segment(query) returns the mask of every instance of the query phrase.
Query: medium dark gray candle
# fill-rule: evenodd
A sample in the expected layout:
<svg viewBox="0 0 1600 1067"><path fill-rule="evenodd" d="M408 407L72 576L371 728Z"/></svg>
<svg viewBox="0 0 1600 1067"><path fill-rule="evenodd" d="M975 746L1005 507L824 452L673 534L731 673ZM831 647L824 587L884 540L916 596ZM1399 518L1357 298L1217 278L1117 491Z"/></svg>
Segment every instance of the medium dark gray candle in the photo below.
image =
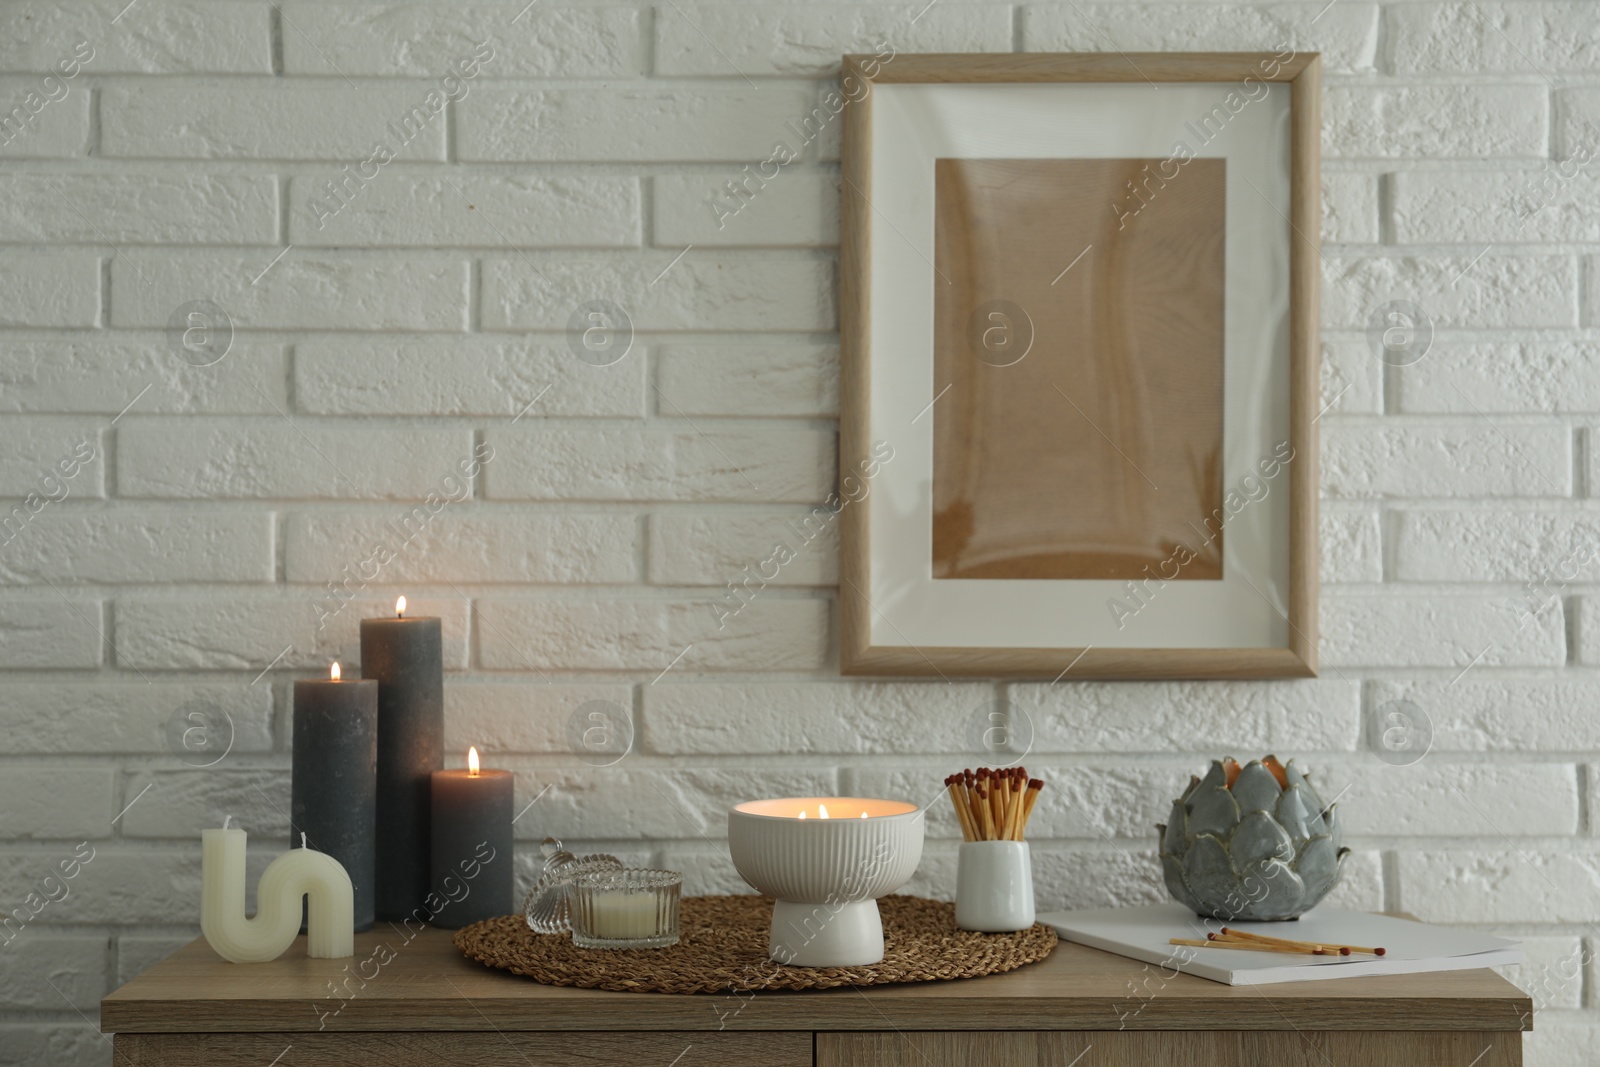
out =
<svg viewBox="0 0 1600 1067"><path fill-rule="evenodd" d="M435 909L434 925L456 930L479 921L512 913L514 888L512 835L514 779L509 770L476 770L476 749L469 753L469 769L435 771L432 776L432 885Z"/></svg>
<svg viewBox="0 0 1600 1067"><path fill-rule="evenodd" d="M354 892L354 929L361 932L374 926L376 782L379 686L371 680L339 680L339 665L333 664L331 680L296 680L293 689L293 736L291 814L291 847L300 847L302 833L308 846L334 857L348 872Z"/></svg>
<svg viewBox="0 0 1600 1067"><path fill-rule="evenodd" d="M398 605L396 619L363 619L360 624L362 675L378 683L378 724L376 860L376 916L393 921L410 917L427 922L430 855L430 775L443 767L443 692L441 626L438 617L403 618L403 603Z"/></svg>

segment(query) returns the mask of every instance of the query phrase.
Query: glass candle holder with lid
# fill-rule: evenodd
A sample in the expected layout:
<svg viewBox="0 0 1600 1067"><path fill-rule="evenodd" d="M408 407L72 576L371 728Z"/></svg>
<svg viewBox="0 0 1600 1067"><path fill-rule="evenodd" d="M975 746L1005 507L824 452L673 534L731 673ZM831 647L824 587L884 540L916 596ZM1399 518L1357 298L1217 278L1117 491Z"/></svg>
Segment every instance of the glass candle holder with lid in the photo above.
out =
<svg viewBox="0 0 1600 1067"><path fill-rule="evenodd" d="M679 909L682 875L677 872L653 869L587 870L577 875L570 890L571 928L574 945L585 948L624 949L659 948L676 944L679 939Z"/></svg>

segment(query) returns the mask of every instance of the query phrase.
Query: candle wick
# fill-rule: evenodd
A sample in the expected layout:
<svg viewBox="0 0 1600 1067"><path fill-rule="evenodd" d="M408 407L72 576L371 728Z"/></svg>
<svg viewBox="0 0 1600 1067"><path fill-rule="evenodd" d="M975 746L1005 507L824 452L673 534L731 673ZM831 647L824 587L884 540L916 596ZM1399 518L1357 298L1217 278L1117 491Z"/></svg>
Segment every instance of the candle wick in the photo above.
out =
<svg viewBox="0 0 1600 1067"><path fill-rule="evenodd" d="M229 825L231 821L232 816L230 815L225 816L223 829L229 829Z"/></svg>
<svg viewBox="0 0 1600 1067"><path fill-rule="evenodd" d="M301 836L301 848L308 848L307 840L307 836L305 832L302 832L300 836Z"/></svg>

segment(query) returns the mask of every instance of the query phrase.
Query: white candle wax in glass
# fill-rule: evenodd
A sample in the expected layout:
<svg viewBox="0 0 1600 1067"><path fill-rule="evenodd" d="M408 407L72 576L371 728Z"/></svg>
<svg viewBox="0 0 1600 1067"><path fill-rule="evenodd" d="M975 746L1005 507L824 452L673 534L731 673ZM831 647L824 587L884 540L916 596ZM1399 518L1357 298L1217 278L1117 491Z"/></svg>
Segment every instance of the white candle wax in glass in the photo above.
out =
<svg viewBox="0 0 1600 1067"><path fill-rule="evenodd" d="M589 932L593 937L611 939L629 939L653 936L656 932L657 901L654 892L615 892L596 892L590 896L591 920Z"/></svg>

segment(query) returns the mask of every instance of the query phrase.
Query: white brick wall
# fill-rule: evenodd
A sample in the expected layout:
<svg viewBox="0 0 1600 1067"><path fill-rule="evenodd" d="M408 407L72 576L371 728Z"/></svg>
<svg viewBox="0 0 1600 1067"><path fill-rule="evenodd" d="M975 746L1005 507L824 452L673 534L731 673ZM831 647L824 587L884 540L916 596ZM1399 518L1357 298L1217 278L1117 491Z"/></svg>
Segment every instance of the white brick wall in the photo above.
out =
<svg viewBox="0 0 1600 1067"><path fill-rule="evenodd" d="M1343 2L1323 11L1324 3L1196 4L1192 5L1100 3L1080 5L1031 4L1023 8L1026 48L1031 51L1100 51L1111 41L1124 51L1229 51L1252 50L1275 51L1285 43L1298 51L1320 51L1327 71L1373 73L1379 33L1379 8L1375 3Z"/></svg>
<svg viewBox="0 0 1600 1067"><path fill-rule="evenodd" d="M136 249L117 255L111 262L111 286L121 297L112 301L112 325L121 328L166 328L173 310L200 295L224 306L236 329L350 328L352 318L384 323L391 329L460 332L468 320L470 265L467 256L290 250L278 262L271 252L200 252Z"/></svg>
<svg viewBox="0 0 1600 1067"><path fill-rule="evenodd" d="M598 367L576 360L565 342L483 337L353 339L342 337L307 340L297 345L294 367L297 407L307 413L334 415L441 415L518 416L535 401L540 415L639 418L645 414L645 358L627 360L614 366Z"/></svg>
<svg viewBox="0 0 1600 1067"><path fill-rule="evenodd" d="M83 155L88 145L91 107L90 95L80 83L64 82L65 92L58 88L50 91L60 99L41 105L27 103L28 93L44 93L42 78L0 77L0 99L7 101L4 111L8 116L18 107L25 108L24 114L32 114L20 129L14 124L8 128L0 148L0 157L9 160L37 158L58 160ZM20 29L6 35L13 41L28 39L32 35ZM56 56L64 60L72 56L71 44L67 43ZM53 58L41 65L48 71L57 60Z"/></svg>
<svg viewBox="0 0 1600 1067"><path fill-rule="evenodd" d="M255 871L285 837L292 678L359 657L357 622L404 594L444 622L450 751L477 743L541 800L516 827L528 846L547 834L685 871L691 891L743 890L718 842L730 802L778 790L929 793L948 770L982 762L972 738L1005 699L1054 787L1035 827L1040 900L1079 906L1162 899L1149 826L1208 755L1297 755L1342 799L1354 852L1338 901L1528 936L1531 962L1516 973L1542 1008L1530 1067L1589 1064L1600 1027L1590 954L1600 905L1594 802L1600 788L1600 212L1600 54L1589 0L1293 0L1170 2L708 3L269 3L261 0L17 0L0 7L0 118L38 91L53 95L0 150L0 495L15 529L0 540L0 911L16 907L51 864L87 841L96 858L0 957L0 1064L107 1066L112 1055L78 1013L196 933L197 830L231 814L256 835ZM836 523L797 533L835 484L837 123L734 216L711 205L821 100L844 53L886 43L901 51L1314 49L1324 53L1323 677L1299 682L1028 684L841 680L835 662ZM1364 333L1377 307L1394 299L1419 303L1437 331L1420 363L1385 368ZM595 700L632 726L632 750L612 767L570 753L574 716ZM204 299L227 311L232 342L218 361L182 353L166 333L175 310ZM1409 767L1380 758L1391 700L1425 709L1432 748ZM630 317L605 360L575 354L568 321L602 299ZM951 893L957 830L938 804L915 892ZM782 542L797 551L739 612L731 593ZM220 747L190 752L174 739L199 720ZM73 77L44 83L82 42L93 50ZM55 496L19 524L14 511L30 491Z"/></svg>
<svg viewBox="0 0 1600 1067"><path fill-rule="evenodd" d="M0 264L0 285L7 297L0 307L0 327L90 327L100 325L101 290L99 258L92 253L43 250L9 250Z"/></svg>
<svg viewBox="0 0 1600 1067"><path fill-rule="evenodd" d="M268 175L221 175L14 173L0 178L0 239L8 243L91 244L98 242L175 245L272 244L277 236L277 181ZM94 215L80 214L74 204L94 204Z"/></svg>
<svg viewBox="0 0 1600 1067"><path fill-rule="evenodd" d="M710 161L747 162L764 158L784 121L807 113L814 94L809 88L770 85L762 92L741 85L725 87L546 89L480 88L460 103L459 157L464 161L539 162L683 162Z"/></svg>
<svg viewBox="0 0 1600 1067"><path fill-rule="evenodd" d="M864 45L889 40L902 52L1009 52L1012 47L1012 12L1008 5L950 3L926 9L909 5L819 4L815 5L673 4L657 11L655 36L656 74L735 77L798 75L825 77L836 72L840 52L871 50ZM716 46L706 47L709 33Z"/></svg>
<svg viewBox="0 0 1600 1067"><path fill-rule="evenodd" d="M832 263L805 254L746 252L718 254L670 249L653 249L625 257L487 255L483 262L482 314L484 329L502 331L565 331L572 310L588 300L602 299L625 305L634 327L641 330L709 332L737 331L826 332L836 328Z"/></svg>

